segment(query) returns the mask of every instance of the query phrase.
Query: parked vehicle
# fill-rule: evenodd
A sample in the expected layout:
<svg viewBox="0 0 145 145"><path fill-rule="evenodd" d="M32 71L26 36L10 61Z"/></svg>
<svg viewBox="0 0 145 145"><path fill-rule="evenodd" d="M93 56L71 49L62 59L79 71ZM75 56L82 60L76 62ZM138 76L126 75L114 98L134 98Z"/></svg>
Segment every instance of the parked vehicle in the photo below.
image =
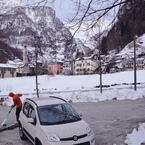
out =
<svg viewBox="0 0 145 145"><path fill-rule="evenodd" d="M34 98L30 99L28 98L24 100L22 110L20 114L19 121L19 134L21 139L24 140L28 138L34 145L95 145L95 142L94 133L90 126L82 119L71 105L64 100L60 98L51 96L47 97L39 98Z"/></svg>

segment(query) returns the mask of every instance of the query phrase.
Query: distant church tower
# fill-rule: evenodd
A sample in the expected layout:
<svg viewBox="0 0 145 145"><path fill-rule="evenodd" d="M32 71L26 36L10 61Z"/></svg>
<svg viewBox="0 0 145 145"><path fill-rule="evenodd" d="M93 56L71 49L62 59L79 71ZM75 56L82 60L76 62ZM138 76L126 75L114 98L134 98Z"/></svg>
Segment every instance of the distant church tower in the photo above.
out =
<svg viewBox="0 0 145 145"><path fill-rule="evenodd" d="M24 64L28 64L28 51L26 47L26 45L23 50L23 62Z"/></svg>

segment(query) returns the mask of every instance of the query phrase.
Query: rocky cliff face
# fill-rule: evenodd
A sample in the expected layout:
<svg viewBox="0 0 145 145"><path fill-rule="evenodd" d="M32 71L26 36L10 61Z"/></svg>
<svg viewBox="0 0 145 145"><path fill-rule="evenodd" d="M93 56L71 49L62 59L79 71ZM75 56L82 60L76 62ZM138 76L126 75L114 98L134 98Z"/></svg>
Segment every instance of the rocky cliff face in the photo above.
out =
<svg viewBox="0 0 145 145"><path fill-rule="evenodd" d="M0 42L0 63L6 63L8 59L9 60L15 60L13 59L18 58L22 60L22 54L20 49L15 48L11 47L5 43L1 41Z"/></svg>
<svg viewBox="0 0 145 145"><path fill-rule="evenodd" d="M118 14L118 22L114 24L114 25L108 34L104 39L105 40L103 45L107 51L112 50L117 50L119 51L123 49L129 42L133 41L135 35L141 36L141 35L145 33L145 1L143 0L132 0L123 6L120 10Z"/></svg>
<svg viewBox="0 0 145 145"><path fill-rule="evenodd" d="M0 13L0 30L1 34L0 36L0 40L13 47L18 48L23 48L25 45L30 51L34 45L34 37L37 36L42 36L43 38L43 43L45 43L46 49L46 57L50 58L55 55L61 59L68 58L68 59L72 58L74 52L76 52L77 46L76 42L72 39L72 35L68 29L68 28L64 27L63 23L55 16L55 11L49 7L30 7L26 6L22 3L19 2L19 0L13 0L10 6L6 1L0 1L1 8Z"/></svg>

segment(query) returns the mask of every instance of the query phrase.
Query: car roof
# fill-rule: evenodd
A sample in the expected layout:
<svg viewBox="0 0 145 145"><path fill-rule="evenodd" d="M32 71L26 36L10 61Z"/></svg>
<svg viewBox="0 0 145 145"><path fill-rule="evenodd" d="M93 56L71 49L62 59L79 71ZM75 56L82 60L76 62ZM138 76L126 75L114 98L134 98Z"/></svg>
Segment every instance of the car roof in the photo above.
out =
<svg viewBox="0 0 145 145"><path fill-rule="evenodd" d="M37 106L42 106L56 104L60 104L65 103L67 102L63 99L58 97L52 96L48 96L50 97L41 97L37 98L39 97L31 98L27 98L25 99L30 101L29 102L31 101L32 102Z"/></svg>

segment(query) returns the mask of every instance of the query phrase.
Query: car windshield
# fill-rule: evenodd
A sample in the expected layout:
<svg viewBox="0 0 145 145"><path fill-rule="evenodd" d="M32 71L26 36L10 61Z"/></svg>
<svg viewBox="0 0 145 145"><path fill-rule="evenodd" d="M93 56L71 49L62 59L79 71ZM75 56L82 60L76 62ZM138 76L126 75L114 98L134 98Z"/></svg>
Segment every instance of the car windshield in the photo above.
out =
<svg viewBox="0 0 145 145"><path fill-rule="evenodd" d="M62 104L60 104L52 105L42 106L38 107L38 113L40 121L40 124L43 125L52 125L61 124L73 122L81 120L81 119L77 113L73 108L72 106L66 103Z"/></svg>

